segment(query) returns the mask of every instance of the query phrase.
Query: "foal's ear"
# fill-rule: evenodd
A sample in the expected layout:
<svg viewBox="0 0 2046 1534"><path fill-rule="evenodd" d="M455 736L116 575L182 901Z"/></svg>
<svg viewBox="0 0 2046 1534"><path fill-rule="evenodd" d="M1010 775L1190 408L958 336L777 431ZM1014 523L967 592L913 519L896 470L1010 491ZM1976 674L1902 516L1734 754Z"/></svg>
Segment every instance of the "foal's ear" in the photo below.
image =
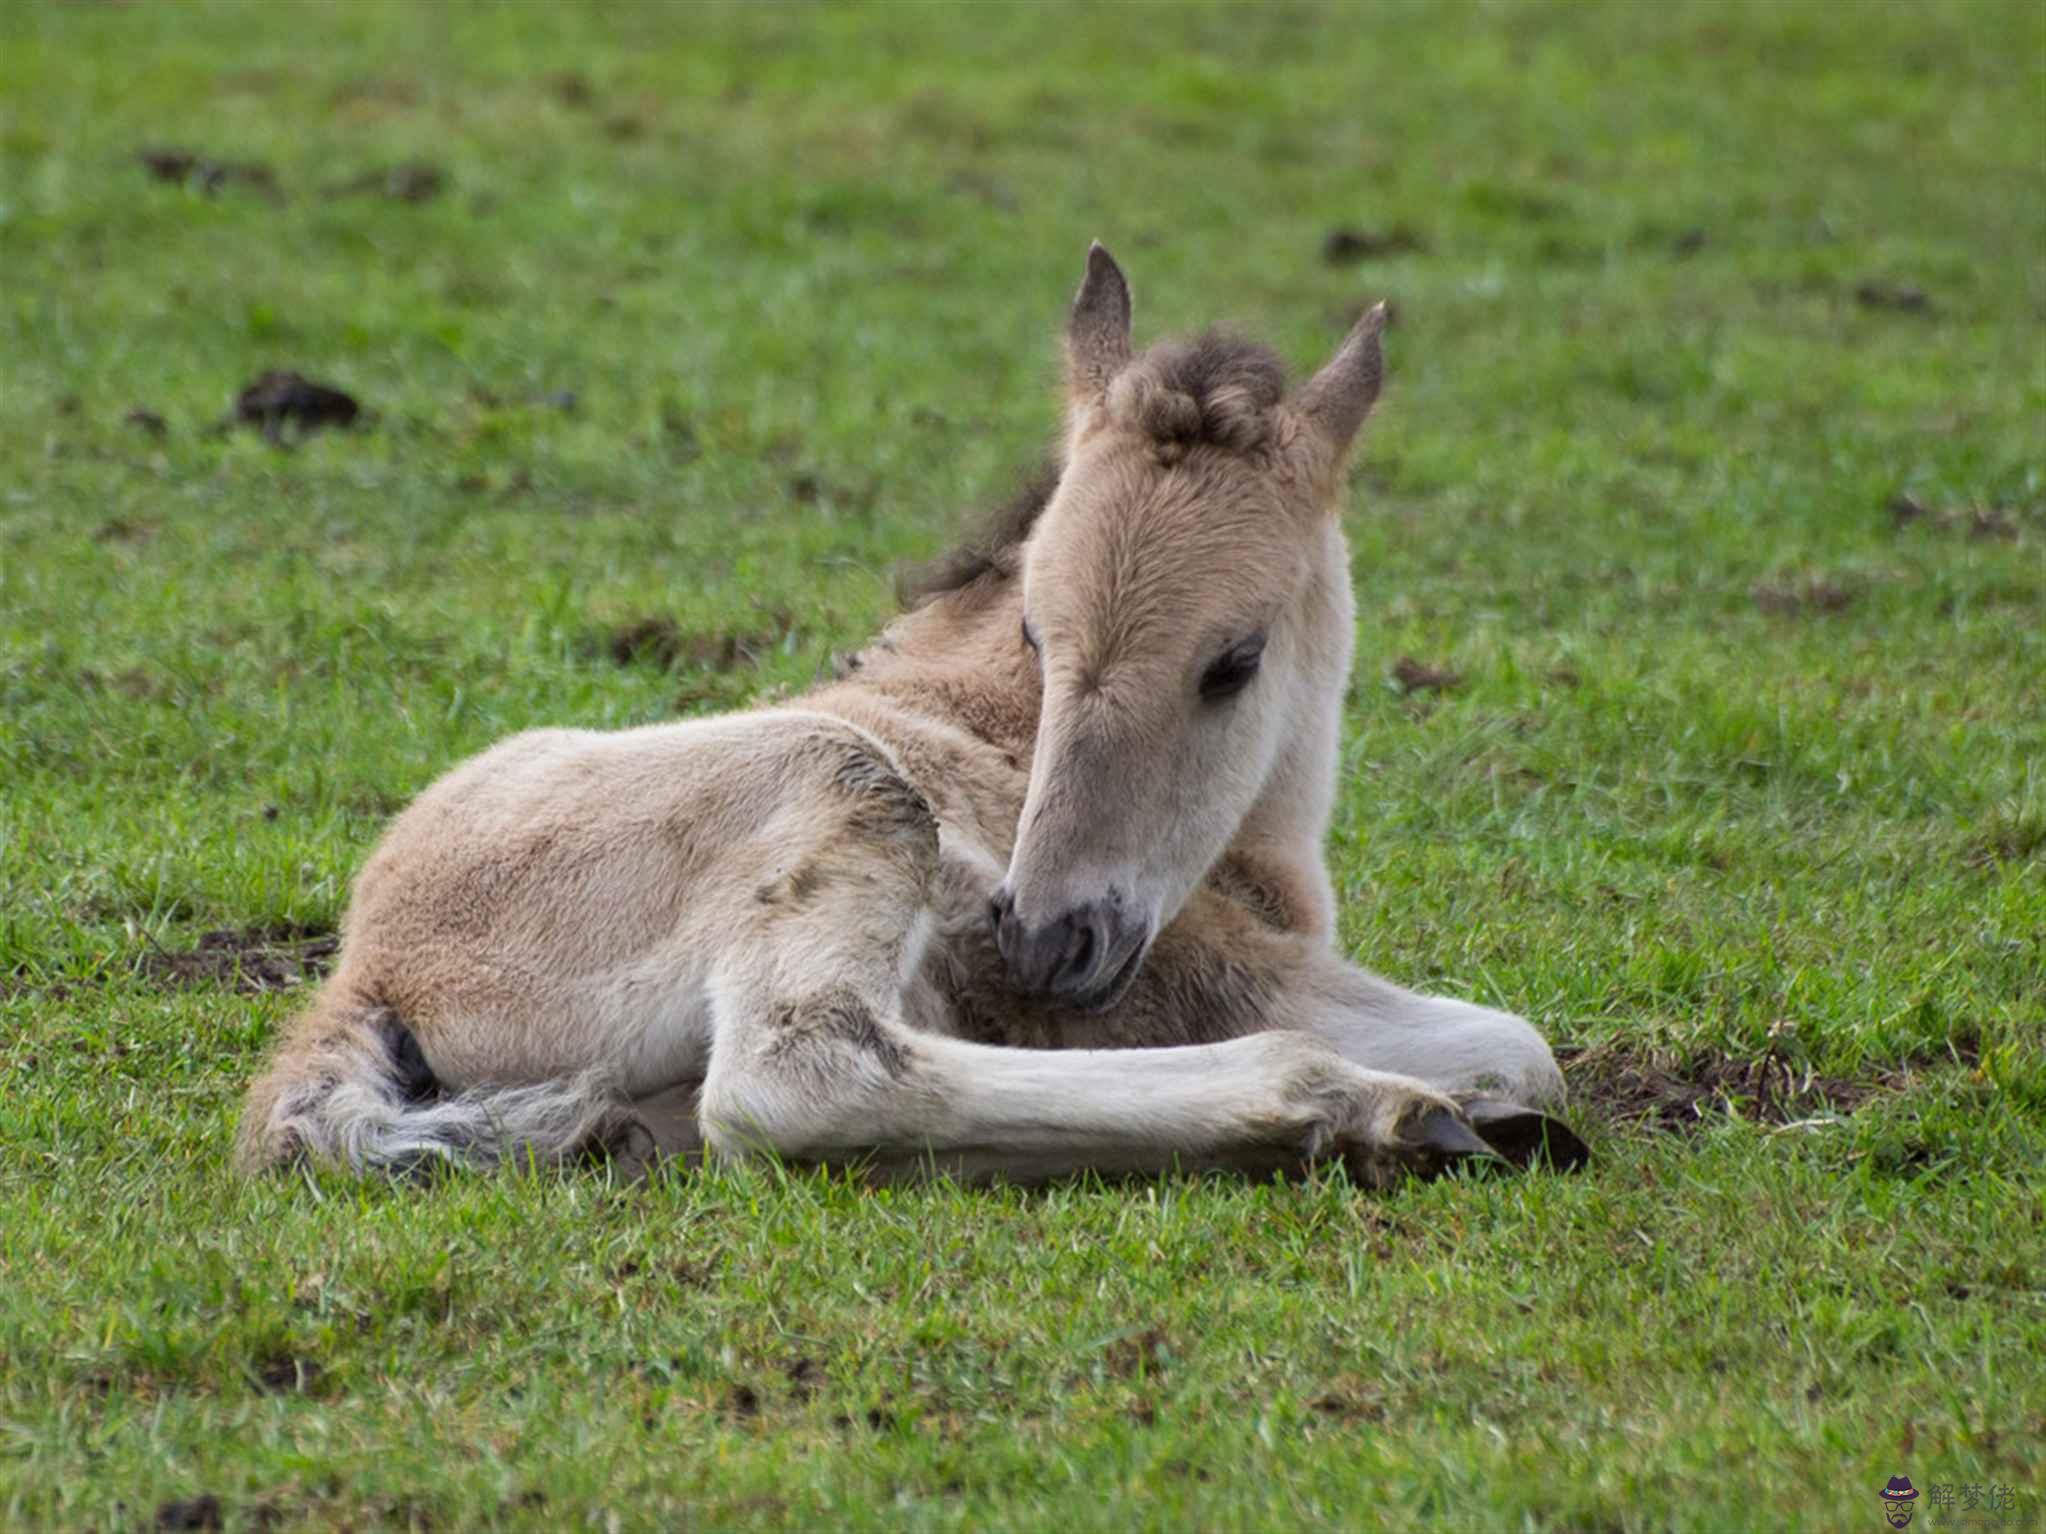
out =
<svg viewBox="0 0 2046 1534"><path fill-rule="evenodd" d="M1109 383L1130 360L1131 295L1124 274L1107 250L1097 241L1090 245L1085 276L1073 303L1066 335L1067 385L1072 401L1090 403L1104 397Z"/></svg>
<svg viewBox="0 0 2046 1534"><path fill-rule="evenodd" d="M1370 411L1380 391L1383 365L1380 339L1387 320L1387 305L1380 301L1358 320L1332 359L1300 390L1295 402L1296 411L1315 428L1337 455L1346 449Z"/></svg>

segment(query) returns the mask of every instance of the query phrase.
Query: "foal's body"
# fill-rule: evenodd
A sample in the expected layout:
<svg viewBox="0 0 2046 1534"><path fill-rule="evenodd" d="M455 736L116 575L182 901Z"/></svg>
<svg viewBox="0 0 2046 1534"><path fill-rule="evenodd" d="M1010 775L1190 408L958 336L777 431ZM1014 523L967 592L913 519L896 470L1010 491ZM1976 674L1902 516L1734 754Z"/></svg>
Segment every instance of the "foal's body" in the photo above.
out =
<svg viewBox="0 0 2046 1534"><path fill-rule="evenodd" d="M360 875L336 971L250 1094L241 1152L250 1167L301 1154L362 1165L561 1154L592 1141L790 1157L1022 1177L1209 1166L1264 1170L1335 1154L1367 1177L1477 1148L1458 1105L1475 1093L1541 1106L1562 1095L1550 1050L1522 1020L1461 1002L1416 996L1347 964L1331 950L1335 902L1322 858L1353 625L1347 550L1332 508L1342 453L1377 389L1377 318L1368 318L1314 383L1282 403L1248 348L1127 355L1127 288L1097 249L1069 331L1069 424L1057 490L1022 508L1008 540L953 568L836 681L785 707L613 733L546 729L511 739L447 774L401 815Z"/></svg>

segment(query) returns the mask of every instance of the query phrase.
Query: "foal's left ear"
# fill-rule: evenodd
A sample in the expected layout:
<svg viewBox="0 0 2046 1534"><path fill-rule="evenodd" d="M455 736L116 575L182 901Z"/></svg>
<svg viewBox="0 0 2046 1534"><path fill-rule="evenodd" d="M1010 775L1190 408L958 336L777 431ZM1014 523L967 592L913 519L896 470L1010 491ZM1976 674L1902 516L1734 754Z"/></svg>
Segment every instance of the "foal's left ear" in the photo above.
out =
<svg viewBox="0 0 2046 1534"><path fill-rule="evenodd" d="M1379 396L1383 367L1380 339L1387 321L1387 306L1381 301L1365 313L1356 323L1332 359L1298 392L1294 407L1339 456L1348 446Z"/></svg>
<svg viewBox="0 0 2046 1534"><path fill-rule="evenodd" d="M1097 241L1090 245L1085 276L1073 303L1066 335L1067 379L1069 394L1075 402L1093 403L1104 396L1110 383L1129 361L1132 305L1129 288L1123 273L1108 251Z"/></svg>

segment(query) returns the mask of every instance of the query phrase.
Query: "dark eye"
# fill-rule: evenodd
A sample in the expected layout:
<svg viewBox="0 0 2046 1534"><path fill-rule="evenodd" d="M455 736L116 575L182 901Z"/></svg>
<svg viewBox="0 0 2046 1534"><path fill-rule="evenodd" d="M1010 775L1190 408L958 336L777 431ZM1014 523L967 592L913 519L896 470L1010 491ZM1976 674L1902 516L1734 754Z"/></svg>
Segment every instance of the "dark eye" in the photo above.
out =
<svg viewBox="0 0 2046 1534"><path fill-rule="evenodd" d="M1039 651L1039 642L1026 617L1021 623L1021 636L1026 646L1034 653Z"/></svg>
<svg viewBox="0 0 2046 1534"><path fill-rule="evenodd" d="M1259 633L1237 644L1210 665L1202 675L1199 686L1200 695L1204 701L1215 702L1231 697L1247 686L1257 675L1266 643L1266 635Z"/></svg>

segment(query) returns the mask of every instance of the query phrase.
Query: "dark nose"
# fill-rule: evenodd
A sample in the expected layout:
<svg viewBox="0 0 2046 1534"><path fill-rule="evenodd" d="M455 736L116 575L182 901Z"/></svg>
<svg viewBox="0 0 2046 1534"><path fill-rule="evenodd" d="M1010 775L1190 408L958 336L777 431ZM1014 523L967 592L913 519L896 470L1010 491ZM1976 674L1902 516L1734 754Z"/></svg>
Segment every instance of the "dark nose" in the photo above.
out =
<svg viewBox="0 0 2046 1534"><path fill-rule="evenodd" d="M1017 986L1026 993L1065 998L1086 995L1100 980L1117 945L1120 928L1113 908L1101 902L1087 902L1041 924L1031 924L1016 915L1013 896L1005 884L991 898L988 914L999 950Z"/></svg>

